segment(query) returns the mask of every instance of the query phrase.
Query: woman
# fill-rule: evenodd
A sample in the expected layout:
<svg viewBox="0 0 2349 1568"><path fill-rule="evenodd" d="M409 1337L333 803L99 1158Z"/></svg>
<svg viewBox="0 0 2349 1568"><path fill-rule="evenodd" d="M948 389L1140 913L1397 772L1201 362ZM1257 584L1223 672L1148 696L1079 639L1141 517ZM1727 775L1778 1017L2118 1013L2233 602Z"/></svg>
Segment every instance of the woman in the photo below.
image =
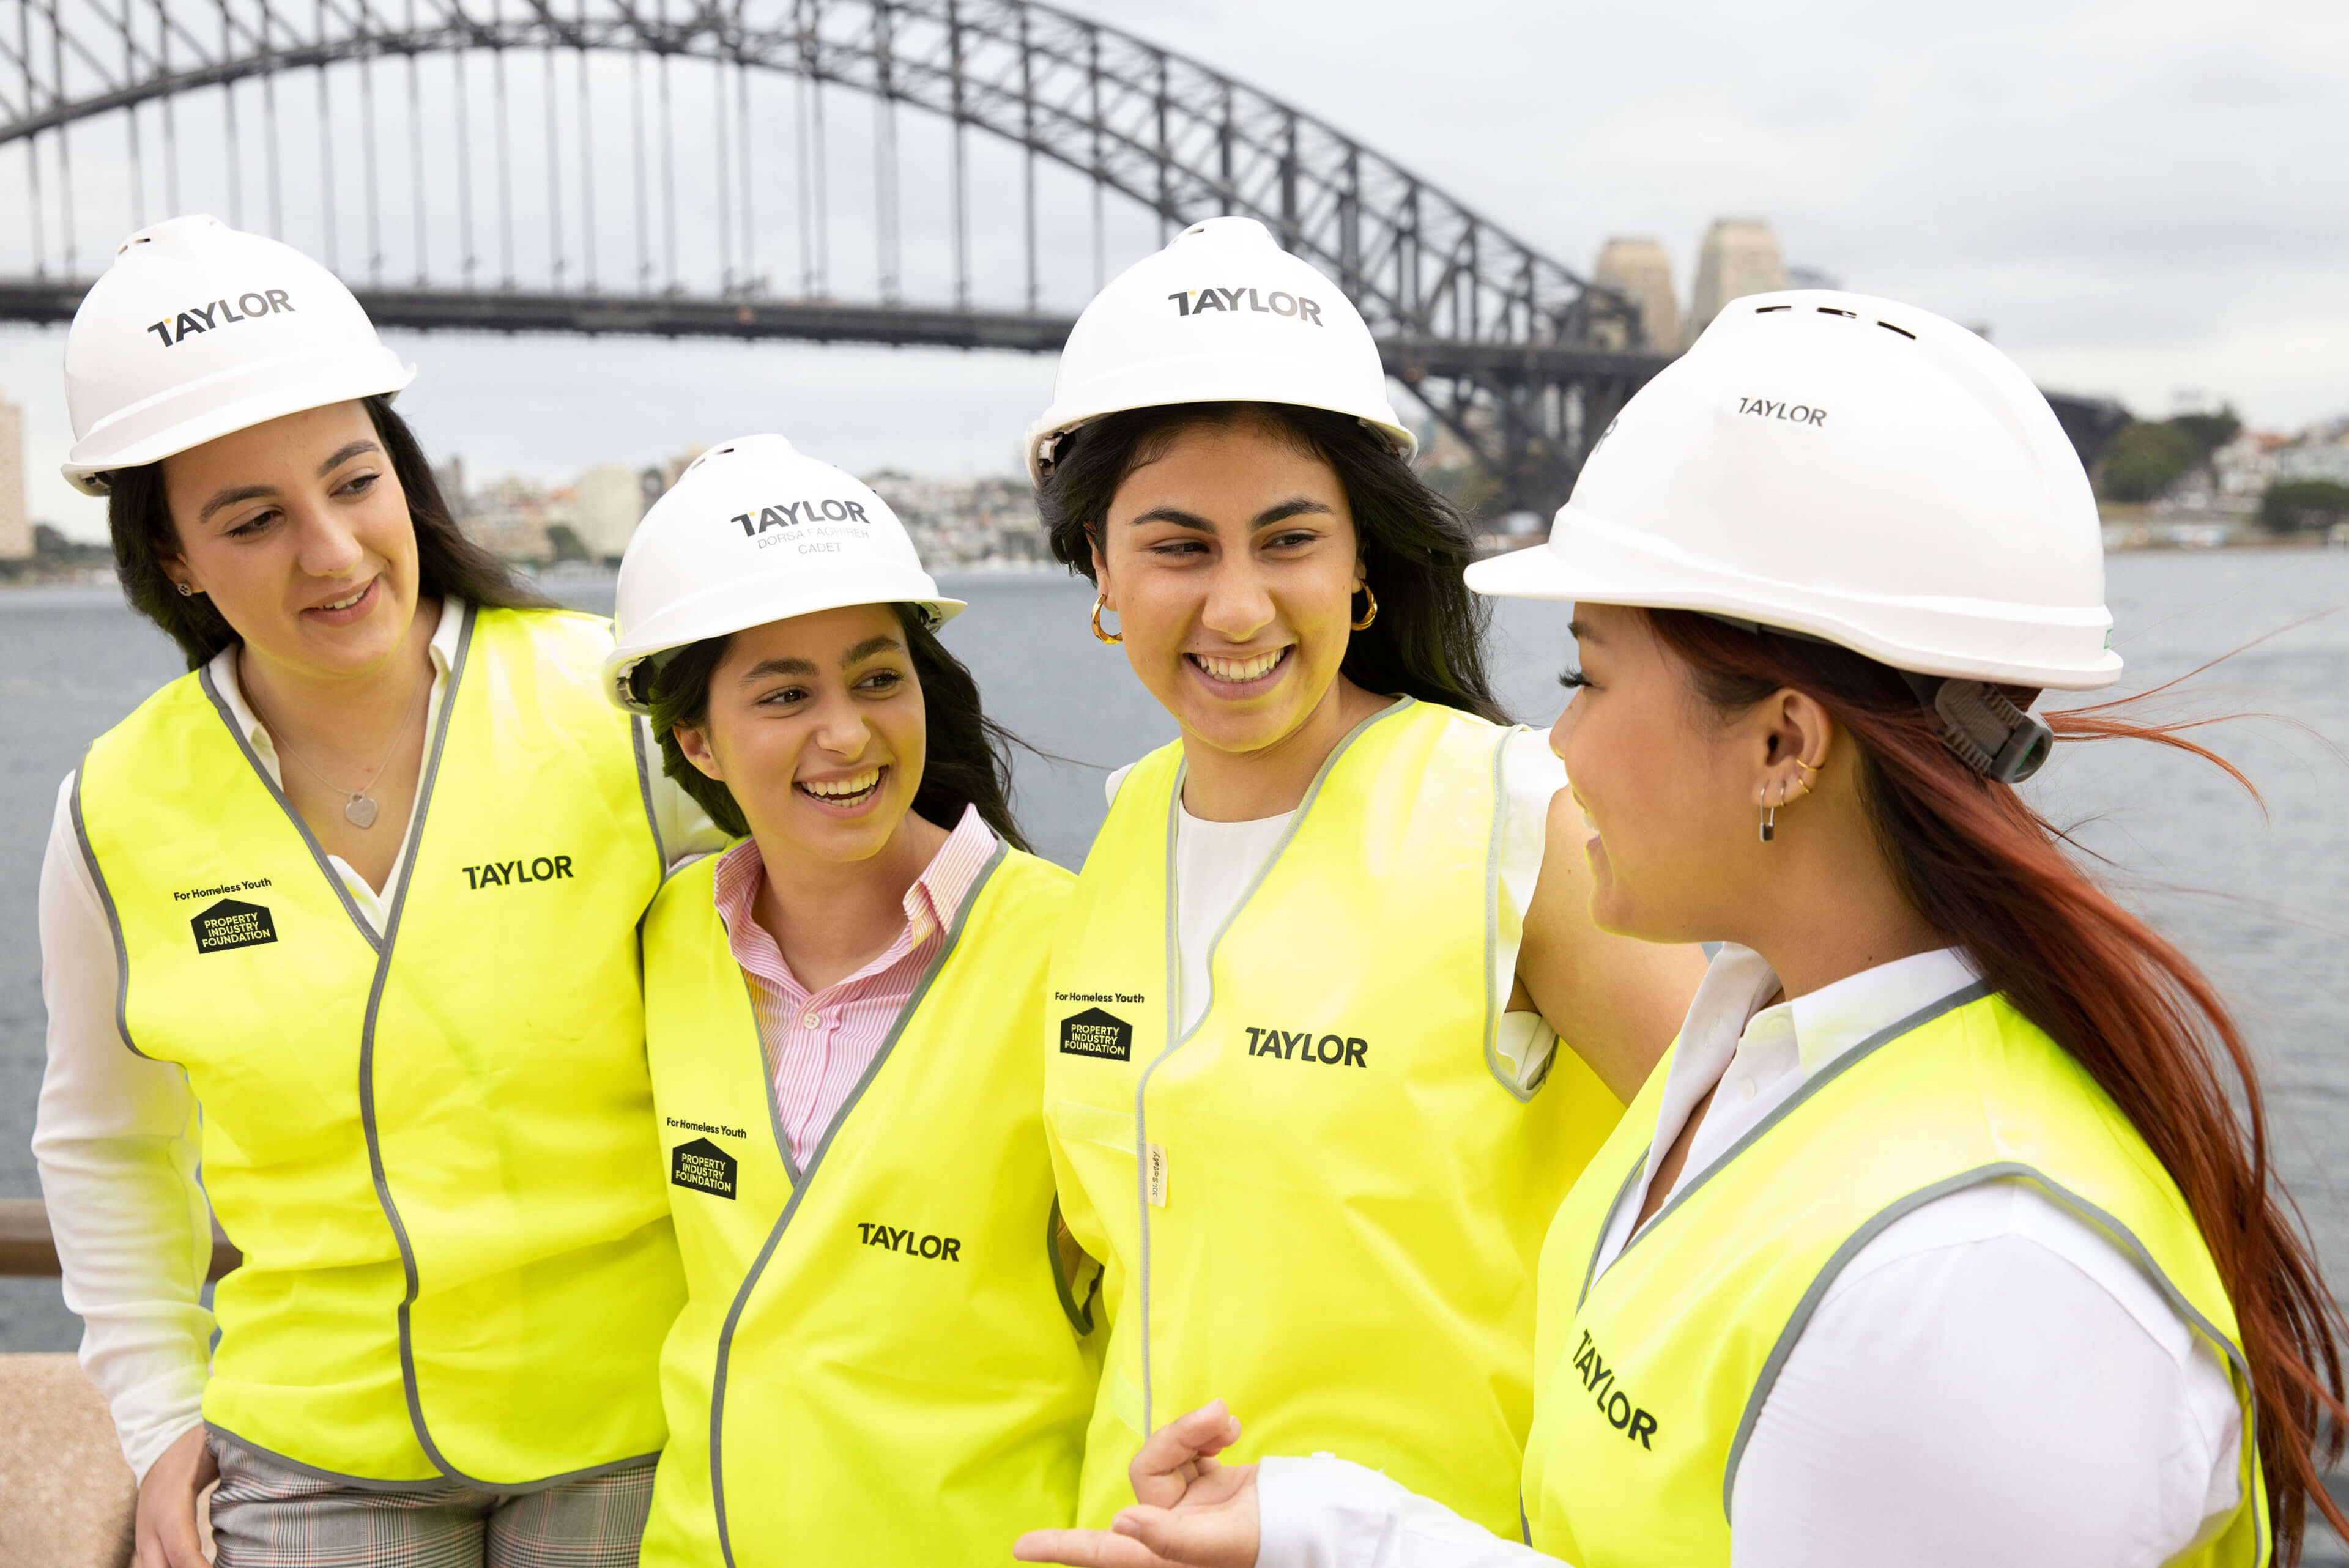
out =
<svg viewBox="0 0 2349 1568"><path fill-rule="evenodd" d="M1339 1459L1218 1466L1232 1420L1216 1406L1178 1420L1136 1462L1137 1507L1112 1536L1031 1538L1025 1557L1083 1563L1437 1564L2022 1565L2256 1564L2297 1555L2308 1504L2344 1524L2319 1481L2344 1416L2338 1312L2266 1169L2259 1078L2223 1004L2190 962L2088 880L2015 790L2061 737L2179 739L2098 708L2031 717L2040 688L2090 689L2115 680L2095 502L2064 432L2023 373L1974 334L1918 309L1849 294L1805 291L1742 299L1623 410L1542 548L1476 568L1481 591L1578 600L1576 695L1554 734L1592 829L1595 919L1651 941L1725 938L1672 1053L1559 1212L1543 1257L1539 1401L1522 1474L1528 1548Z"/></svg>
<svg viewBox="0 0 2349 1568"><path fill-rule="evenodd" d="M1411 438L1387 405L1376 346L1344 295L1250 220L1203 222L1112 283L1083 313L1062 358L1055 403L1030 435L1054 552L1097 583L1094 625L1179 725L1181 738L1112 780L1112 801L1054 947L1045 1110L1063 1208L1075 1239L1105 1266L1106 1365L1088 1437L1081 1518L1102 1524L1128 1500L1125 1468L1154 1420L1226 1389L1266 1414L1252 1438L1280 1449L1345 1448L1415 1485L1448 1493L1495 1529L1516 1522L1514 1475L1531 1410L1533 1274L1547 1218L1664 1047L1702 958L1600 935L1588 923L1564 776L1537 735L1505 726L1485 679L1482 621L1461 581L1472 543L1461 517L1407 467Z"/></svg>
<svg viewBox="0 0 2349 1568"><path fill-rule="evenodd" d="M140 1491L136 1546L140 1568L201 1568L195 1500L217 1472L211 1521L224 1565L344 1563L363 1549L391 1562L633 1563L663 1427L656 1358L684 1292L650 1119L635 933L672 850L708 830L674 790L648 789L641 734L600 696L605 623L547 608L458 531L391 397L411 378L333 276L285 245L191 216L135 233L80 306L66 350L76 440L66 473L107 501L116 557L130 603L178 642L191 668L98 740L61 790L40 890L49 1057L35 1141L70 1305L87 1320L82 1362L110 1404ZM211 1210L244 1257L203 1309Z"/></svg>
<svg viewBox="0 0 2349 1568"><path fill-rule="evenodd" d="M858 480L767 434L728 443L699 458L641 524L622 566L611 691L654 719L666 768L738 841L673 876L652 906L644 931L648 1054L689 1298L662 1353L671 1445L662 1458L643 1560L662 1564L991 1563L1025 1519L1071 1519L1082 1431L1095 1381L1087 1308L1055 1243L1051 1173L1040 1123L1042 968L1072 878L1027 852L1008 805L1005 737L982 716L975 682L934 634L963 604L940 595L888 507Z"/></svg>

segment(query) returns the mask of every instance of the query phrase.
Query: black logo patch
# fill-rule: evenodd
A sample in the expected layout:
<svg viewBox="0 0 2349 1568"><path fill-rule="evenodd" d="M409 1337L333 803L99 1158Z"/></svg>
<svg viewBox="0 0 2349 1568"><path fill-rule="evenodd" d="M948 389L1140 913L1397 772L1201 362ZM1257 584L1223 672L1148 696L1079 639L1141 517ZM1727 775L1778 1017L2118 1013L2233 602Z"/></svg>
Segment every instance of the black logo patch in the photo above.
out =
<svg viewBox="0 0 2349 1568"><path fill-rule="evenodd" d="M274 943L278 940L270 911L263 906L224 898L194 916L191 923L198 953L209 953L255 944Z"/></svg>
<svg viewBox="0 0 2349 1568"><path fill-rule="evenodd" d="M734 1156L705 1139L698 1139L673 1148L671 1183L731 1200L736 1199L738 1161Z"/></svg>
<svg viewBox="0 0 2349 1568"><path fill-rule="evenodd" d="M1060 1049L1062 1053L1125 1061L1131 1061L1133 1029L1130 1024L1097 1007L1066 1017L1061 1024Z"/></svg>

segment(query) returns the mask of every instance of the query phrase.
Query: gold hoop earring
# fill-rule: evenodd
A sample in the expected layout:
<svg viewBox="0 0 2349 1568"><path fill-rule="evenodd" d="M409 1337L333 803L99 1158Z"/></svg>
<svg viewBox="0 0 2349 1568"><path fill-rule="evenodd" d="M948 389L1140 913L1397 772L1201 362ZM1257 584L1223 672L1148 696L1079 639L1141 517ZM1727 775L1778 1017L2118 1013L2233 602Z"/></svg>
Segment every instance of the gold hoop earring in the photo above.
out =
<svg viewBox="0 0 2349 1568"><path fill-rule="evenodd" d="M1367 601L1367 608L1361 619L1350 622L1350 630L1358 631L1369 628L1376 620L1379 607L1374 594L1366 583L1360 590Z"/></svg>
<svg viewBox="0 0 2349 1568"><path fill-rule="evenodd" d="M1091 622L1092 632L1097 640L1105 645L1117 645L1123 642L1122 630L1114 634L1104 631L1102 623L1102 614L1105 604L1105 597L1098 595L1092 612Z"/></svg>

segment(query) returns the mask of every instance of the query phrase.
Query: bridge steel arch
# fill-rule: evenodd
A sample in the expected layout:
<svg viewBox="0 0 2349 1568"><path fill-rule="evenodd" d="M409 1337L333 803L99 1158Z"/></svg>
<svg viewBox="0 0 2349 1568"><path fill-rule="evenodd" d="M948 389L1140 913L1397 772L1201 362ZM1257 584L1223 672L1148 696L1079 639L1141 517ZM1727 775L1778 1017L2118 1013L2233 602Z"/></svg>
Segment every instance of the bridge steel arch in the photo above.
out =
<svg viewBox="0 0 2349 1568"><path fill-rule="evenodd" d="M579 55L579 129L589 132L587 54L616 53L791 76L937 115L954 127L954 298L908 302L893 280L885 192L877 299L852 304L832 298L823 266L804 268L796 297L781 294L730 254L715 287L658 286L646 265L633 292L579 283L558 246L547 286L479 287L429 278L420 253L412 285L352 278L380 322L419 327L789 337L1057 350L1070 322L1040 306L1037 280L1033 162L1055 163L1157 215L1161 234L1218 212L1251 215L1336 280L1364 313L1392 373L1476 456L1502 505L1544 511L1561 500L1588 442L1665 356L1645 348L1635 307L1577 274L1397 162L1294 106L1143 38L1030 0L15 0L13 19L0 9L0 151L23 143L36 233L62 236L67 276L48 277L44 248L33 277L0 281L0 319L64 320L88 284L78 263L69 132L109 116L127 120L134 191L144 190L140 108L315 71L323 118L328 69L406 60L432 56L486 54L497 61L502 115L506 56L547 56L550 148L554 145L554 58ZM1009 142L1029 159L1026 297L1016 308L980 309L971 298L965 131ZM746 258L754 155L747 92L738 156ZM373 118L366 123L369 233L378 222ZM640 100L636 211L641 241L647 221ZM736 191L722 172L715 184L722 233ZM176 157L169 119L153 156ZM583 161L580 201L595 199Z"/></svg>

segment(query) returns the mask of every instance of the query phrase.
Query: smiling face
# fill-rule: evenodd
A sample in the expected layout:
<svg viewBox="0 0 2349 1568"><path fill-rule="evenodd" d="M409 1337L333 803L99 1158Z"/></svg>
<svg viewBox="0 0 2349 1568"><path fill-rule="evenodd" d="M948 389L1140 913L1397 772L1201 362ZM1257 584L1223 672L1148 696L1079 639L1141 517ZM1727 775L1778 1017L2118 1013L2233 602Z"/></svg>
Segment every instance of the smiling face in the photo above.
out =
<svg viewBox="0 0 2349 1568"><path fill-rule="evenodd" d="M699 771L726 784L759 841L835 864L868 860L886 847L904 824L921 784L926 757L926 708L901 622L891 605L872 603L806 614L735 633L710 676L704 721L675 730L681 749Z"/></svg>
<svg viewBox="0 0 2349 1568"><path fill-rule="evenodd" d="M1138 677L1195 739L1232 754L1262 751L1296 733L1331 695L1349 640L1353 599L1362 582L1355 525L1337 472L1274 427L1251 419L1186 427L1173 433L1164 451L1128 473L1112 500L1093 552L1098 581Z"/></svg>
<svg viewBox="0 0 2349 1568"><path fill-rule="evenodd" d="M405 493L363 404L352 401L292 414L233 433L164 459L161 475L179 548L160 561L170 576L206 594L254 655L312 677L348 676L377 668L399 652L416 613L419 590L418 543Z"/></svg>
<svg viewBox="0 0 2349 1568"><path fill-rule="evenodd" d="M1717 939L1738 925L1738 912L1752 902L1750 879L1770 870L1759 857L1754 799L1758 748L1748 720L1724 720L1697 696L1687 665L1661 644L1641 613L1615 606L1577 603L1574 629L1580 667L1567 677L1575 696L1551 731L1552 748L1566 763L1571 791L1594 832L1585 848L1593 871L1592 919L1601 929L1661 944Z"/></svg>

